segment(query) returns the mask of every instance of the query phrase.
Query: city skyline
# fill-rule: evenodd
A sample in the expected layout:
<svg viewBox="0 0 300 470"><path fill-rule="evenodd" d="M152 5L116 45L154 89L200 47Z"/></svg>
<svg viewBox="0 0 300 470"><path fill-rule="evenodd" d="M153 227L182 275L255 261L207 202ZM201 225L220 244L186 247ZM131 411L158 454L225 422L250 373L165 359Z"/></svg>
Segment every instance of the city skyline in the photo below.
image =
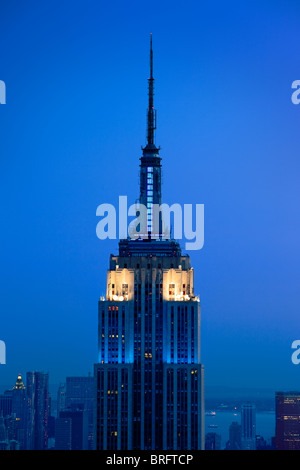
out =
<svg viewBox="0 0 300 470"><path fill-rule="evenodd" d="M93 376L87 376L65 377L65 381L60 386L56 393L49 393L48 375L41 372L26 372L26 381L19 375L14 386L0 395L0 444L2 450L46 449L65 450L87 449L92 450L98 439L94 431L93 416L95 385ZM275 450L275 443L281 447L278 439L285 438L292 448L298 448L299 425L296 404L300 396L299 392L275 393L276 408L263 400L255 400L256 404L252 401L236 400L227 403L215 401L213 408L208 406L205 416L205 450L242 450L246 448L250 450ZM285 410L280 404L278 408L278 396L285 397ZM298 436L294 433L289 435L293 427ZM252 433L253 438L248 440ZM249 413L252 408L253 412Z"/></svg>
<svg viewBox="0 0 300 470"><path fill-rule="evenodd" d="M300 109L291 102L291 84L300 74L293 50L300 40L297 28L300 12L297 5L246 3L241 9L236 2L229 2L229 9L216 17L212 8L192 2L195 18L189 11L161 6L161 16L154 23L158 2L141 26L140 21L147 7L134 2L127 10L117 1L118 10L90 1L81 18L82 2L74 2L70 23L68 3L63 2L59 16L57 3L50 12L47 1L43 6L20 7L18 13L6 5L1 37L8 42L2 58L1 78L6 82L7 104L0 107L1 141L1 196L3 201L2 260L2 325L0 339L6 342L7 362L0 366L0 390L12 385L20 372L23 378L29 369L49 372L49 383L58 384L67 376L88 375L97 359L97 301L106 282L107 255L117 249L117 241L100 241L96 236L96 207L103 202L115 202L118 194L126 194L134 202L138 188L138 159L140 147L145 143L145 113L147 105L145 78L148 73L147 49L150 30L155 39L158 82L155 91L159 109L159 142L162 147L164 162L163 194L168 203L205 203L205 244L201 250L192 253L194 269L197 273L195 291L200 292L202 308L202 360L205 365L207 387L248 388L278 390L299 389L299 368L291 362L291 343L298 338L299 272L299 157L299 138ZM44 18L48 14L46 29L34 24L35 18ZM54 37L49 33L55 24L57 28ZM123 14L129 22L122 28ZM107 18L112 32L102 18ZM24 24L33 25L29 32ZM100 16L102 28L96 22Z"/></svg>

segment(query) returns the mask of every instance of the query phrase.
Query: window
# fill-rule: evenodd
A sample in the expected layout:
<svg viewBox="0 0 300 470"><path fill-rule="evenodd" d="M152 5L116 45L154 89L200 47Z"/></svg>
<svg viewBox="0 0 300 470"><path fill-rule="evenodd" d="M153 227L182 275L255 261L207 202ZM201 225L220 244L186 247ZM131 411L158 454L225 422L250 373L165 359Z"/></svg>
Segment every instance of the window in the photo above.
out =
<svg viewBox="0 0 300 470"><path fill-rule="evenodd" d="M175 300L175 284L169 284L169 294L170 300Z"/></svg>

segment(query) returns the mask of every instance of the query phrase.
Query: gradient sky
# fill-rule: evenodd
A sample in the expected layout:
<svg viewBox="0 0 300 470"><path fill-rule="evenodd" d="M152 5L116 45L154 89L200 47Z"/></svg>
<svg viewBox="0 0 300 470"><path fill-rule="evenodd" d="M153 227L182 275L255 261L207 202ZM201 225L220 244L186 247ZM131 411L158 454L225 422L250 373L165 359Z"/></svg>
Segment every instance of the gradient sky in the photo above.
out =
<svg viewBox="0 0 300 470"><path fill-rule="evenodd" d="M13 385L19 372L24 376L28 370L49 371L51 384L63 382L66 376L89 374L97 360L97 301L104 293L110 252L117 254L117 240L101 241L96 237L96 207L102 203L117 204L119 195L127 195L132 204L139 193L138 183L139 161L146 134L147 83L149 60L149 33L153 34L155 91L155 106L158 112L157 142L163 159L163 200L168 203L202 203L205 207L205 242L203 250L189 252L195 271L196 293L200 295L202 308L202 359L205 369L207 387L229 387L280 390L300 389L300 367L291 363L291 342L300 338L300 249L300 107L291 103L291 83L300 77L300 4L296 1L222 1L209 2L168 0L164 1L30 1L2 0L0 10L0 79L6 82L7 104L0 107L0 188L1 208L0 339L6 342L8 364L0 366L0 388Z"/></svg>

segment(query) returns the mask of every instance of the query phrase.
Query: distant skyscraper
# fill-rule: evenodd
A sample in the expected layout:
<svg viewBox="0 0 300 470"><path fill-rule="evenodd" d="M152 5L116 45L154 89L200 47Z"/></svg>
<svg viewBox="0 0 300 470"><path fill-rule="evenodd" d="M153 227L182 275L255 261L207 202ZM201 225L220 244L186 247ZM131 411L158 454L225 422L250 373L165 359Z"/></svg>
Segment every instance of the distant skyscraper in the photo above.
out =
<svg viewBox="0 0 300 470"><path fill-rule="evenodd" d="M93 423L94 401L94 376L76 376L74 377L66 377L65 411L75 407L74 406L82 405L83 409L87 412L88 422L88 433L89 449L93 449Z"/></svg>
<svg viewBox="0 0 300 470"><path fill-rule="evenodd" d="M229 428L229 440L226 445L226 449L231 450L240 450L241 448L241 425L236 422L232 422Z"/></svg>
<svg viewBox="0 0 300 470"><path fill-rule="evenodd" d="M62 417L60 418L56 418L55 423L55 450L72 450L72 444L71 446L72 436L72 418Z"/></svg>
<svg viewBox="0 0 300 470"><path fill-rule="evenodd" d="M221 435L218 434L213 432L209 432L211 433L207 433L205 437L205 450L220 450L221 448Z"/></svg>
<svg viewBox="0 0 300 470"><path fill-rule="evenodd" d="M256 446L256 409L254 404L243 404L241 408L241 446L242 450L255 450Z"/></svg>
<svg viewBox="0 0 300 470"><path fill-rule="evenodd" d="M67 377L66 380L65 404L65 408L70 408L74 405L80 404L84 405L84 409L88 411L88 413L92 415L93 409L94 387L94 376L76 376L74 377Z"/></svg>
<svg viewBox="0 0 300 470"><path fill-rule="evenodd" d="M10 415L12 411L12 390L6 390L3 395L0 395L0 416L2 413L3 417Z"/></svg>
<svg viewBox="0 0 300 470"><path fill-rule="evenodd" d="M26 386L27 394L27 450L43 450L47 449L48 439L47 429L48 421L48 374L44 374L43 372L27 372Z"/></svg>
<svg viewBox="0 0 300 470"><path fill-rule="evenodd" d="M1 413L0 418L0 450L9 450L9 447L8 436L5 424L3 415Z"/></svg>
<svg viewBox="0 0 300 470"><path fill-rule="evenodd" d="M83 406L77 405L79 406L73 405L70 410L60 412L59 419L69 419L71 423L71 450L88 450L88 413ZM62 421L59 421L59 425L62 426Z"/></svg>
<svg viewBox="0 0 300 470"><path fill-rule="evenodd" d="M16 382L13 388L14 391L20 390L24 391L26 388L24 384L20 373L17 378Z"/></svg>
<svg viewBox="0 0 300 470"><path fill-rule="evenodd" d="M66 385L67 384L63 383L59 385L57 395L57 409L56 416L59 416L60 411L64 411L66 406Z"/></svg>
<svg viewBox="0 0 300 470"><path fill-rule="evenodd" d="M194 273L188 255L182 255L179 244L174 240L161 237L161 219L159 226L158 240L152 238L153 221L152 204L161 204L161 157L153 139L156 126L156 113L153 106L153 90L154 86L152 41L151 39L150 56L149 100L147 118L147 142L140 160L140 201L147 209L147 228L148 238L120 240L119 255L111 255L107 279L106 301L99 300L99 340L98 344L99 360L95 367L95 390L96 396L94 448L110 450L121 449L148 449L181 450L204 449L204 422L203 367L200 362L200 303L194 292Z"/></svg>
<svg viewBox="0 0 300 470"><path fill-rule="evenodd" d="M21 374L19 374L17 378L16 384L14 386L12 390L12 413L14 413L18 421L18 426L16 439L20 445L20 449L23 450L26 448L26 408L27 404L26 397L26 389L22 379Z"/></svg>
<svg viewBox="0 0 300 470"><path fill-rule="evenodd" d="M300 392L276 392L275 397L276 422L275 439L275 445L278 450L300 450Z"/></svg>
<svg viewBox="0 0 300 470"><path fill-rule="evenodd" d="M264 450L271 449L271 446L268 446L267 443L263 437L264 436L256 435L256 450Z"/></svg>

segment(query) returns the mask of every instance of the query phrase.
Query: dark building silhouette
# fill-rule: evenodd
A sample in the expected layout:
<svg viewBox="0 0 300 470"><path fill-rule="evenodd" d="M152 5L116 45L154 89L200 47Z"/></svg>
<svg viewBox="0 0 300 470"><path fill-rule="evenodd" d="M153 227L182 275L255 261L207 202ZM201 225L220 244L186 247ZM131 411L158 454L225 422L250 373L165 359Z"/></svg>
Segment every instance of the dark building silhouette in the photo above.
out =
<svg viewBox="0 0 300 470"><path fill-rule="evenodd" d="M226 444L226 449L229 450L240 450L241 448L241 425L237 422L232 422L230 426L229 427L229 440Z"/></svg>
<svg viewBox="0 0 300 470"><path fill-rule="evenodd" d="M207 433L205 437L205 450L220 450L221 448L221 436L216 433L212 432L211 433Z"/></svg>
<svg viewBox="0 0 300 470"><path fill-rule="evenodd" d="M276 427L275 432L275 445L277 450L300 450L300 392L290 391L292 392L276 392L275 398Z"/></svg>
<svg viewBox="0 0 300 470"><path fill-rule="evenodd" d="M161 158L154 140L154 131L156 127L156 113L153 106L154 85L152 40L151 39L150 56L149 100L147 116L147 142L140 160L140 201L147 209L146 233L139 239L126 239L119 241L119 255L111 255L107 277L106 300L99 300L98 320L99 324L98 362L95 366L95 415L94 448L111 450L120 449L154 449L175 450L204 449L204 420L203 369L200 360L200 303L194 292L193 269L188 255L182 255L179 243L163 236L163 220L159 218L159 224L153 238L154 221L152 209L154 204L161 204Z"/></svg>
<svg viewBox="0 0 300 470"><path fill-rule="evenodd" d="M54 439L55 439L55 417L51 415L48 414L47 428L48 442L48 448L52 448Z"/></svg>
<svg viewBox="0 0 300 470"><path fill-rule="evenodd" d="M262 437L264 436L257 435L256 438L256 450L265 450L269 449L270 446L268 446L266 440Z"/></svg>
<svg viewBox="0 0 300 470"><path fill-rule="evenodd" d="M12 413L15 414L17 421L17 433L15 439L19 442L19 446L22 451L26 448L26 408L27 404L26 395L26 389L22 379L21 374L19 374L17 378L16 382L12 390Z"/></svg>
<svg viewBox="0 0 300 470"><path fill-rule="evenodd" d="M70 410L62 411L59 417L61 420L66 419L70 420L71 426L71 450L88 450L88 412L82 407L78 405L73 405ZM62 423L63 422L59 421L59 426L62 427ZM64 424L67 426L67 423Z"/></svg>
<svg viewBox="0 0 300 470"><path fill-rule="evenodd" d="M27 414L27 441L26 448L29 450L43 450L47 449L48 441L48 374L41 372L27 372L26 380Z"/></svg>
<svg viewBox="0 0 300 470"><path fill-rule="evenodd" d="M11 440L9 443L9 450L20 450L20 446L19 442L15 440Z"/></svg>
<svg viewBox="0 0 300 470"><path fill-rule="evenodd" d="M0 414L0 450L9 450L9 443L7 430L5 424L4 418L2 414Z"/></svg>
<svg viewBox="0 0 300 470"><path fill-rule="evenodd" d="M256 450L256 408L254 404L250 403L246 403L241 405L241 450Z"/></svg>
<svg viewBox="0 0 300 470"><path fill-rule="evenodd" d="M5 418L4 419L5 426L7 433L7 437L9 441L15 441L19 443L19 448L20 446L18 434L18 427L19 419L17 418L15 413L13 413Z"/></svg>
<svg viewBox="0 0 300 470"><path fill-rule="evenodd" d="M60 412L65 410L66 406L66 385L65 383L61 383L58 388L57 397L57 403L56 416L60 416L59 415Z"/></svg>
<svg viewBox="0 0 300 470"><path fill-rule="evenodd" d="M93 422L94 400L94 376L77 376L73 377L66 377L65 398L65 411L75 407L80 407L86 411L88 419L88 448L91 449L93 448Z"/></svg>
<svg viewBox="0 0 300 470"><path fill-rule="evenodd" d="M16 383L12 389L5 391L3 395L0 396L0 414L3 418L1 424L2 430L4 425L7 438L7 446L4 441L1 448L9 450L13 448L16 449L25 449L26 437L26 414L27 406L25 386L24 386L21 375L19 373Z"/></svg>
<svg viewBox="0 0 300 470"><path fill-rule="evenodd" d="M7 390L1 395L0 396L0 415L2 415L4 417L10 415L12 411L12 392L11 390Z"/></svg>
<svg viewBox="0 0 300 470"><path fill-rule="evenodd" d="M56 418L55 423L55 450L72 450L72 418L62 417L60 418Z"/></svg>

